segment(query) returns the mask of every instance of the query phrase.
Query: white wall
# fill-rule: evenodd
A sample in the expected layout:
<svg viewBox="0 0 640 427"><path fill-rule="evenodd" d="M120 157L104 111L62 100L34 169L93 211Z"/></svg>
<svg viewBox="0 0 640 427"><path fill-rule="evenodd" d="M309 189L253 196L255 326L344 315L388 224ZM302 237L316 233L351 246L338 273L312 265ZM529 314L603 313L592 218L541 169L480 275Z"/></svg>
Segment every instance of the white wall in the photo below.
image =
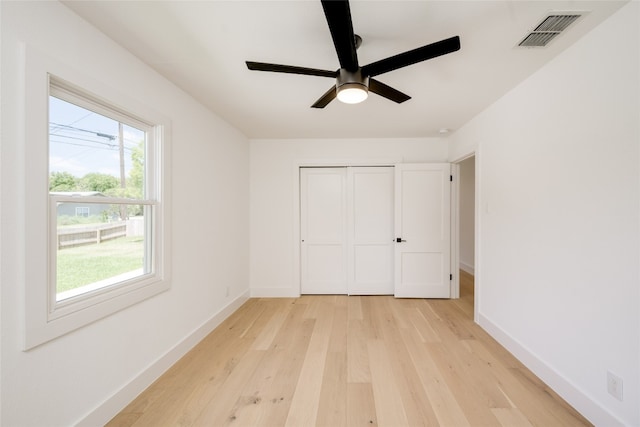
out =
<svg viewBox="0 0 640 427"><path fill-rule="evenodd" d="M475 226L474 222L475 218L475 157L470 157L459 163L459 182L460 193L459 200L459 238L460 268L469 273L474 275L474 262Z"/></svg>
<svg viewBox="0 0 640 427"><path fill-rule="evenodd" d="M631 2L577 43L451 136L451 160L477 149L479 213L479 241L476 270L479 323L489 331L596 425L640 425L640 321L639 232L640 205L639 104L639 2ZM624 380L624 402L619 402L607 393L607 369Z"/></svg>
<svg viewBox="0 0 640 427"><path fill-rule="evenodd" d="M295 245L300 244L294 241L294 228L298 219L294 218L294 193L297 177L295 166L300 163L317 161L350 164L369 161L374 162L392 160L402 162L447 162L447 144L441 138L421 139L328 140L251 140L250 147L251 195L250 199L251 247L251 296L299 296L299 266L294 255Z"/></svg>
<svg viewBox="0 0 640 427"><path fill-rule="evenodd" d="M1 261L1 424L8 426L39 426L72 425L78 422L95 425L102 424L209 330L238 302L248 295L249 275L249 144L246 138L57 2L1 2L2 64L1 219L2 256ZM26 170L20 160L24 144L18 118L22 109L19 41L24 41L76 69L150 106L171 120L172 126L172 236L172 288L167 292L27 352L21 351L22 289L38 283L24 283L21 266L28 265L28 255L22 252L25 233L21 212L30 208L30 195L22 192ZM43 123L27 122L27 126L47 126ZM228 286L231 296L225 297Z"/></svg>

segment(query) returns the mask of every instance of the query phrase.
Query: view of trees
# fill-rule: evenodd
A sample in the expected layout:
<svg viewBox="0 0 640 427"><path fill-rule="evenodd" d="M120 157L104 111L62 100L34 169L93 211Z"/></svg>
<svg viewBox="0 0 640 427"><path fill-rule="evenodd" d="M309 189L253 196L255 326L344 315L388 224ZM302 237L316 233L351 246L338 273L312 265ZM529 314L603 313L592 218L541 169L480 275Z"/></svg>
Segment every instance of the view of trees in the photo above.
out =
<svg viewBox="0 0 640 427"><path fill-rule="evenodd" d="M70 173L66 172L51 172L49 180L49 191L64 192L73 191L77 191L78 183L77 184L78 179Z"/></svg>
<svg viewBox="0 0 640 427"><path fill-rule="evenodd" d="M85 192L94 191L102 193L106 196L136 198L142 197L143 192L144 160L143 141L134 149L131 155L132 167L126 180L125 188L121 188L120 179L112 175L92 172L87 174L82 177L77 177L68 172L51 172L49 182L49 192Z"/></svg>
<svg viewBox="0 0 640 427"><path fill-rule="evenodd" d="M131 158L132 165L123 188L119 177L103 173L91 172L81 177L77 177L68 172L51 172L49 179L49 192L98 192L108 197L118 197L136 199L142 198L144 189L144 141L141 141L136 147L132 149ZM129 206L126 215L131 216L142 215L141 206Z"/></svg>

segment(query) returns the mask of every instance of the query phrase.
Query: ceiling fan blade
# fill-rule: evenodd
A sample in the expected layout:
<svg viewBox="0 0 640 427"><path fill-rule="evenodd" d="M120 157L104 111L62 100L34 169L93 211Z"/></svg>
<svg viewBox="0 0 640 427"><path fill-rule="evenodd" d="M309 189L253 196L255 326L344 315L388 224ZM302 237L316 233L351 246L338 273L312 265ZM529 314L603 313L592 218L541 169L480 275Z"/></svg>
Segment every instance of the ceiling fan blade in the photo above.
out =
<svg viewBox="0 0 640 427"><path fill-rule="evenodd" d="M458 36L449 38L412 50L372 63L362 67L363 74L369 76L375 76L397 69L423 61L453 52L460 49L460 40Z"/></svg>
<svg viewBox="0 0 640 427"><path fill-rule="evenodd" d="M411 97L375 79L369 79L369 91L377 94L381 96L397 103L401 103L411 99Z"/></svg>
<svg viewBox="0 0 640 427"><path fill-rule="evenodd" d="M348 0L321 0L325 15L334 44L341 68L345 68L349 71L357 71L359 67L356 50L355 39Z"/></svg>
<svg viewBox="0 0 640 427"><path fill-rule="evenodd" d="M285 65L265 63L258 62L246 61L248 69L252 70L274 72L307 75L336 78L338 72L334 71L323 70L303 67Z"/></svg>
<svg viewBox="0 0 640 427"><path fill-rule="evenodd" d="M337 95L337 91L335 86L332 86L329 90L318 99L312 106L312 108L323 108L334 99L335 99Z"/></svg>

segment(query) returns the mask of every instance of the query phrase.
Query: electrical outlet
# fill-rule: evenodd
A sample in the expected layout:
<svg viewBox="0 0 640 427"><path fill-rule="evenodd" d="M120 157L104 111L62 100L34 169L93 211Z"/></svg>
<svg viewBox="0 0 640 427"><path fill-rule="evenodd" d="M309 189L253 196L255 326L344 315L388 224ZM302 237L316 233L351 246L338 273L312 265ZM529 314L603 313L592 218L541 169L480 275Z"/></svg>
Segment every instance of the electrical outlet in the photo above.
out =
<svg viewBox="0 0 640 427"><path fill-rule="evenodd" d="M608 371L607 372L607 387L608 393L620 401L624 400L623 399L623 380L619 377Z"/></svg>
<svg viewBox="0 0 640 427"><path fill-rule="evenodd" d="M226 296L227 298L230 294L230 288L228 285L226 288Z"/></svg>

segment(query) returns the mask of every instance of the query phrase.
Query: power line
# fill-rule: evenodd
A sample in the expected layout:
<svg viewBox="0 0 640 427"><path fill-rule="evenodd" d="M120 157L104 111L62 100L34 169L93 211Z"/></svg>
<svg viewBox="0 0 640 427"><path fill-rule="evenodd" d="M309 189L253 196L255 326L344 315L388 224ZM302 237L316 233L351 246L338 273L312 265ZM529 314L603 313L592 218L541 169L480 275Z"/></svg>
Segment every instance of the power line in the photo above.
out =
<svg viewBox="0 0 640 427"><path fill-rule="evenodd" d="M74 137L63 134L62 132L74 133L75 132L83 132L90 133L99 137L106 138L113 142L112 135L71 127L68 129L64 129L56 124L55 125L59 127L50 130L50 136L59 136L64 138L68 138L84 140L88 142L92 142L105 145L112 146L116 146L116 143L109 143L95 140L91 139L81 138ZM135 148L144 140L135 140L128 138L124 138L124 143L129 145L131 147L124 147L130 149ZM55 132L59 130L61 132ZM51 125L55 123L50 123Z"/></svg>
<svg viewBox="0 0 640 427"><path fill-rule="evenodd" d="M89 111L87 114L70 123L69 125L72 125L88 117L93 114L96 114L93 112ZM72 105L75 105L73 104L67 103L66 101L62 101L66 103L67 104ZM56 99L58 99L57 97ZM80 106L79 108L81 108ZM88 111L87 109L86 111Z"/></svg>
<svg viewBox="0 0 640 427"><path fill-rule="evenodd" d="M51 139L50 141L58 144L62 144L78 146L88 148L94 149L98 149L110 151L115 151L118 147L113 144L104 143L97 141L92 141L81 138L59 135L51 135L54 136L58 136L64 138L73 139L83 141L90 143L94 143L104 145L105 145L109 148L107 148L96 146L88 146L85 144L75 143L66 141L56 140ZM134 149L127 147L123 147L128 151L132 152Z"/></svg>
<svg viewBox="0 0 640 427"><path fill-rule="evenodd" d="M75 130L90 133L96 135L100 137L106 138L112 141L116 139L118 137L115 135L113 135L99 132L94 130L90 130L76 127L69 125L61 124L53 122L48 123L51 125L57 126L60 128L74 129Z"/></svg>
<svg viewBox="0 0 640 427"><path fill-rule="evenodd" d="M54 136L62 138L71 139L76 140L83 141L89 144L97 144L105 146L109 148L105 148L80 144L50 139L51 142L59 143L64 144L81 146L99 149L111 149L115 150L119 147L115 144L107 143L105 142L92 140L88 140L84 138L64 135L56 134L51 134L50 137ZM125 150L132 152L134 148L124 146Z"/></svg>
<svg viewBox="0 0 640 427"><path fill-rule="evenodd" d="M55 131L61 128L71 129L82 132L90 133L100 137L106 138L110 140L115 140L118 136L110 134L88 129L80 128L74 126L61 124L53 122L49 122L49 126L55 126L58 128L53 130ZM138 144L143 140L136 140L129 138L124 138L124 142L129 142L133 144Z"/></svg>

